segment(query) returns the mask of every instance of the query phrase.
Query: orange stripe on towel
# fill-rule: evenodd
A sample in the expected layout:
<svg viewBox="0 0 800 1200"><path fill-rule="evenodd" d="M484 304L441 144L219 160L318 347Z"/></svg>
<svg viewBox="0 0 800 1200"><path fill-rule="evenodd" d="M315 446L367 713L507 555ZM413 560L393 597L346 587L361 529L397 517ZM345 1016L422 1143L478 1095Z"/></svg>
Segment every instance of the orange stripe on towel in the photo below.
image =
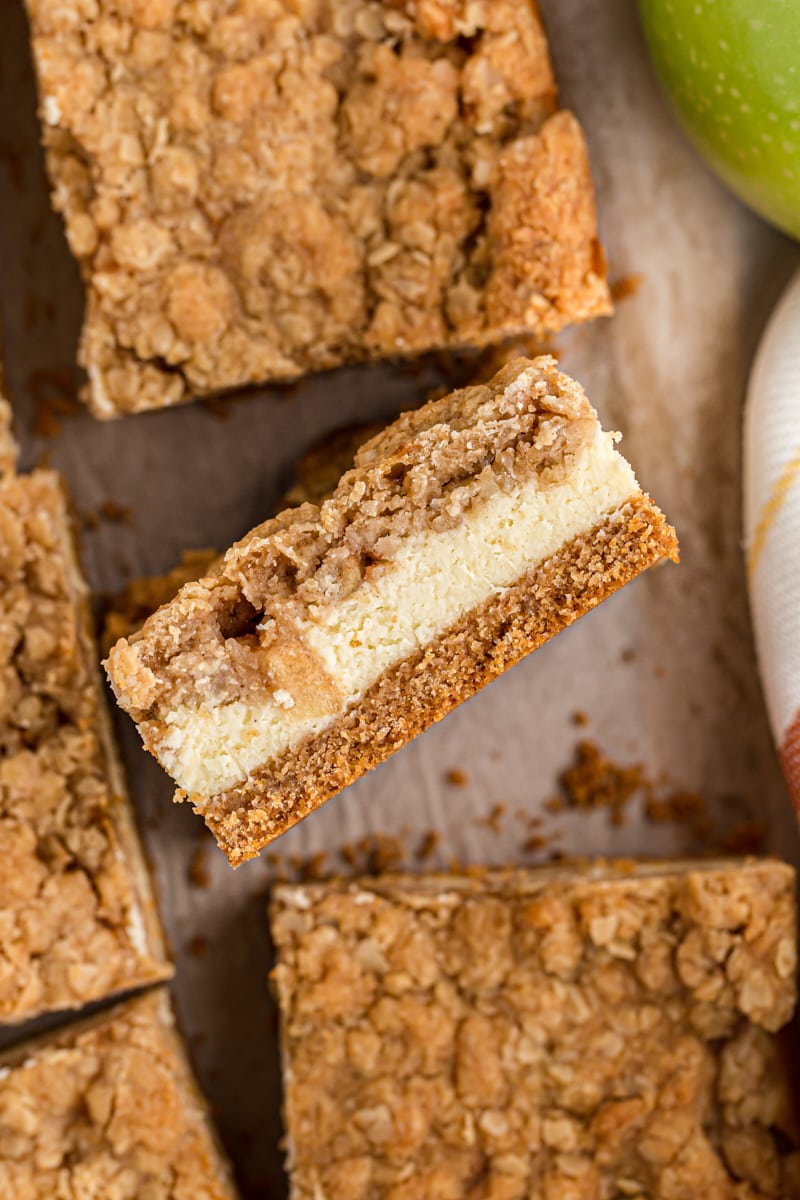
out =
<svg viewBox="0 0 800 1200"><path fill-rule="evenodd" d="M759 559L763 551L767 536L775 521L794 481L800 473L800 449L798 449L788 462L776 483L763 509L755 530L748 557L748 572L750 579L754 575Z"/></svg>
<svg viewBox="0 0 800 1200"><path fill-rule="evenodd" d="M786 733L781 751L781 758L791 797L799 816L800 816L800 710L798 710Z"/></svg>

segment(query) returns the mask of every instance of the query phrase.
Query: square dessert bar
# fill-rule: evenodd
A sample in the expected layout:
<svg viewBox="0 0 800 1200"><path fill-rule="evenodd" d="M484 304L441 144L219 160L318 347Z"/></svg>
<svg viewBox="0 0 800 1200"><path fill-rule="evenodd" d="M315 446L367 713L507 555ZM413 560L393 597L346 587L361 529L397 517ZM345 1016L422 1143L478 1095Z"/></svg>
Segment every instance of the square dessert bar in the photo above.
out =
<svg viewBox="0 0 800 1200"><path fill-rule="evenodd" d="M800 1195L800 1144L790 1085L793 1072L775 1035L794 1013L797 943L794 872L779 861L719 862L489 873L484 877L400 877L277 888L271 910L278 961L274 974L281 1011L288 1155L293 1200L602 1200L735 1200L786 1200Z"/></svg>
<svg viewBox="0 0 800 1200"><path fill-rule="evenodd" d="M551 357L511 362L486 385L468 387L407 414L362 445L329 499L287 510L251 531L201 580L187 584L134 634L113 646L106 665L119 703L136 721L144 741L205 819L233 864L243 861L650 565L678 553L675 535L604 432L580 385L559 372Z"/></svg>
<svg viewBox="0 0 800 1200"><path fill-rule="evenodd" d="M88 295L79 359L88 371L90 404L98 416L163 407L197 395L263 381L285 380L342 363L492 341L520 330L541 335L611 310L586 148L577 120L556 108L556 92L545 36L533 0L97 0L90 4L27 0L40 86L40 107L54 204L64 215L69 243L82 268Z"/></svg>
<svg viewBox="0 0 800 1200"><path fill-rule="evenodd" d="M174 1023L167 995L160 989L66 1029L22 1045L0 1057L0 1195L8 1200L53 1200L58 1197L93 1200L235 1200L235 1191L226 1161L218 1148L204 1101L197 1088Z"/></svg>
<svg viewBox="0 0 800 1200"><path fill-rule="evenodd" d="M160 981L171 974L142 856L113 746L101 689L101 676L91 633L88 591L79 569L65 494L55 472L37 471L25 477L8 473L0 481L0 1022L17 1022L49 1010L74 1008L130 987Z"/></svg>

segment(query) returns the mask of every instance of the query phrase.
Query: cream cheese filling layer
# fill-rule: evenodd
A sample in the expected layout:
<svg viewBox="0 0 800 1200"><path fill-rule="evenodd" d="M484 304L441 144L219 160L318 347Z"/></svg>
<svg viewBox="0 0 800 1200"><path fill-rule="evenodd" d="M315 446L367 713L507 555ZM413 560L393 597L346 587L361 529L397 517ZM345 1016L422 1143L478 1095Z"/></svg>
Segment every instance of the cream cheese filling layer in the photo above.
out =
<svg viewBox="0 0 800 1200"><path fill-rule="evenodd" d="M511 493L498 493L467 511L460 525L446 532L424 531L406 540L390 565L366 580L343 602L312 608L296 629L303 644L335 683L342 698L340 713L357 700L380 675L430 642L465 615L517 581L529 570L624 506L639 490L632 469L614 448L614 436L598 430L594 441L577 458L563 482L542 488L534 477ZM215 707L178 707L166 716L168 727L158 749L160 760L179 785L198 801L238 785L257 767L283 755L308 736L320 733L338 717L321 696L319 712L310 711L307 701L297 706L291 692L283 688L254 704L242 700Z"/></svg>

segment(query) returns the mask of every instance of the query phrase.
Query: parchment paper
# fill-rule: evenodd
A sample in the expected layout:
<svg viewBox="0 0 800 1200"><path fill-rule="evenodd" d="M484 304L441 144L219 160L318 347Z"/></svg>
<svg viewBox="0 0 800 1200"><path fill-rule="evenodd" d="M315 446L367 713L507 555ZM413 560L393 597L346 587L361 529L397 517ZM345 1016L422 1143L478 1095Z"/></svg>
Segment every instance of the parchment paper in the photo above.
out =
<svg viewBox="0 0 800 1200"><path fill-rule="evenodd" d="M748 368L767 314L798 260L798 248L767 228L726 194L682 139L655 85L631 0L541 0L565 101L579 113L589 136L611 278L642 276L637 293L620 303L616 317L561 337L564 366L585 383L606 424L624 431L623 448L643 482L679 528L683 564L654 570L548 645L284 838L276 848L284 855L331 851L368 833L442 834L434 866L450 861L536 861L522 852L527 817L542 813L545 833L562 835L540 852L658 854L700 849L685 826L651 825L632 810L627 825L613 828L604 814L552 815L543 807L580 736L593 737L617 762L642 762L651 778L706 794L721 827L755 814L767 824L767 847L798 861L798 838L768 730L753 653L740 548L740 420ZM292 463L321 433L355 419L389 418L442 382L434 367L346 370L310 380L288 393L259 393L232 406L226 421L198 406L101 425L85 414L64 420L59 436L45 439L34 432L38 396L75 394L81 378L73 365L83 297L58 219L50 213L38 139L33 83L21 0L0 3L0 276L6 372L26 468L46 453L69 480L79 512L95 511L107 498L132 507L130 525L102 521L84 536L85 569L97 592L117 592L130 576L165 571L186 547L225 546L267 515L290 476ZM246 1198L282 1196L276 1018L266 990L270 959L264 907L271 870L263 857L233 873L210 841L206 846L207 887L191 882L188 868L204 839L199 818L170 803L171 783L141 749L130 722L118 719L133 794L157 878L162 910L178 966L174 990L180 1020ZM500 803L508 810L492 828L480 822ZM464 772L464 787L446 781L450 768ZM589 725L576 729L574 712L586 713Z"/></svg>

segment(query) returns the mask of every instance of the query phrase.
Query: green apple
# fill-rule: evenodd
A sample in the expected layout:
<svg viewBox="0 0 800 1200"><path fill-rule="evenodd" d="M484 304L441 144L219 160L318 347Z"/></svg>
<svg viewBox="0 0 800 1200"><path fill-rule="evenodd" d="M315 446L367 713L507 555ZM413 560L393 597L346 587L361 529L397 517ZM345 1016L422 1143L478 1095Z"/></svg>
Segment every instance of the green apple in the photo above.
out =
<svg viewBox="0 0 800 1200"><path fill-rule="evenodd" d="M660 77L689 136L713 168L747 204L785 231L800 239L800 0L639 0L645 32Z"/></svg>

